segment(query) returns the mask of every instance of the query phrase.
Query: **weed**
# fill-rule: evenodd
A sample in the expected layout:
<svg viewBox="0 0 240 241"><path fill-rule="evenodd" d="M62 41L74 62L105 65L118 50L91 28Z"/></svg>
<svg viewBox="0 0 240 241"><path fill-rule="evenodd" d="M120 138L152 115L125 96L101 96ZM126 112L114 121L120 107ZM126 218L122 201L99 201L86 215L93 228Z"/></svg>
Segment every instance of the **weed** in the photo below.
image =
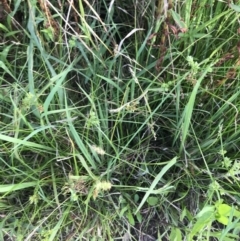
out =
<svg viewBox="0 0 240 241"><path fill-rule="evenodd" d="M0 162L1 166L0 185L0 240L126 240L215 240L239 240L239 191L239 152L240 133L239 128L239 53L239 1L145 1L102 0L96 1L29 1L0 1Z"/></svg>

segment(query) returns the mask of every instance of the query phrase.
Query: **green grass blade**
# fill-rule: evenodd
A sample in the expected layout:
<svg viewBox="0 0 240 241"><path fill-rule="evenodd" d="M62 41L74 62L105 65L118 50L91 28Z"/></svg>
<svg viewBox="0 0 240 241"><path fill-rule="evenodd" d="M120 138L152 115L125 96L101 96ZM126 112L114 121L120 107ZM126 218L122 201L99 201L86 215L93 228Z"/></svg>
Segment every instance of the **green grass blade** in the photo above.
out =
<svg viewBox="0 0 240 241"><path fill-rule="evenodd" d="M37 182L24 182L26 183L22 182L24 183L12 184L5 184L0 185L0 193L7 193L15 191L24 189L30 187L34 187L39 183Z"/></svg>
<svg viewBox="0 0 240 241"><path fill-rule="evenodd" d="M20 145L23 145L27 147L31 147L36 148L42 150L54 151L54 149L44 145L39 144L25 140L25 139L23 140L15 138L1 134L0 135L0 140L6 141L9 142Z"/></svg>
<svg viewBox="0 0 240 241"><path fill-rule="evenodd" d="M189 130L191 120L193 112L193 108L195 103L196 95L197 97L198 90L200 86L202 81L210 70L210 68L211 67L207 66L201 76L197 81L190 96L189 100L183 112L181 124L182 132L181 143L181 151L182 151L185 145L186 140Z"/></svg>
<svg viewBox="0 0 240 241"><path fill-rule="evenodd" d="M147 200L150 194L152 194L154 191L154 189L159 182L163 176L172 166L176 164L177 160L177 157L174 157L168 164L164 166L160 173L157 175L149 188L149 189L145 194L141 202L137 208L135 212L135 216L136 215L145 203Z"/></svg>

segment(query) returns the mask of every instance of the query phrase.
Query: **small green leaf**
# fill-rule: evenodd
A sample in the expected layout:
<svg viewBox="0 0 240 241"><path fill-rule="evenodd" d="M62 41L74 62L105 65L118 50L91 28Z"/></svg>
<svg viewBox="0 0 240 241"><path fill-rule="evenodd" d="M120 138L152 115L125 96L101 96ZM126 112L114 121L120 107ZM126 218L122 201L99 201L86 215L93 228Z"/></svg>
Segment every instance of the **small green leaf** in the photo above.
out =
<svg viewBox="0 0 240 241"><path fill-rule="evenodd" d="M123 217L124 213L128 210L128 206L126 206L122 208L119 214L120 217Z"/></svg>
<svg viewBox="0 0 240 241"><path fill-rule="evenodd" d="M138 212L137 214L136 212L136 217L138 222L141 223L142 223L142 216L140 212Z"/></svg>
<svg viewBox="0 0 240 241"><path fill-rule="evenodd" d="M232 215L238 218L240 218L240 212L238 210L234 209L234 214Z"/></svg>
<svg viewBox="0 0 240 241"><path fill-rule="evenodd" d="M157 197L150 196L147 200L147 201L150 206L154 206L157 205L157 204L159 200Z"/></svg>
<svg viewBox="0 0 240 241"><path fill-rule="evenodd" d="M190 221L191 221L193 220L193 216L190 212L185 206L180 216L180 221L181 221L185 220L183 219L186 218Z"/></svg>
<svg viewBox="0 0 240 241"><path fill-rule="evenodd" d="M4 26L4 25L0 23L0 29L5 31L8 32L10 31Z"/></svg>
<svg viewBox="0 0 240 241"><path fill-rule="evenodd" d="M203 216L207 213L209 214L213 214L214 212L214 206L205 206L196 216L197 219L201 218Z"/></svg>
<svg viewBox="0 0 240 241"><path fill-rule="evenodd" d="M229 4L230 8L237 12L240 12L240 6L238 5L233 4Z"/></svg>
<svg viewBox="0 0 240 241"><path fill-rule="evenodd" d="M221 217L217 218L217 221L225 225L227 225L229 221L229 218L226 216L219 216Z"/></svg>
<svg viewBox="0 0 240 241"><path fill-rule="evenodd" d="M205 208L202 211L200 211L201 215L199 216L199 214L197 216L199 216L197 219L196 223L194 224L193 228L191 229L191 233L190 234L192 239L199 232L206 228L205 227L212 223L211 222L213 222L216 218L215 218L214 212L211 210L209 211L204 210ZM204 210L204 212L202 212Z"/></svg>
<svg viewBox="0 0 240 241"><path fill-rule="evenodd" d="M221 217L222 216L229 216L231 211L232 207L226 204L219 204L219 207L218 205L217 210Z"/></svg>
<svg viewBox="0 0 240 241"><path fill-rule="evenodd" d="M181 232L178 228L172 228L169 240L174 241L182 241L182 237Z"/></svg>
<svg viewBox="0 0 240 241"><path fill-rule="evenodd" d="M47 39L48 37L48 40L54 41L54 29L51 27L49 27L40 31L43 32L45 35Z"/></svg>
<svg viewBox="0 0 240 241"><path fill-rule="evenodd" d="M134 197L134 202L137 203L138 202L140 198L138 194L135 194Z"/></svg>
<svg viewBox="0 0 240 241"><path fill-rule="evenodd" d="M130 224L134 226L135 225L135 221L133 216L131 210L128 209L128 211L126 215Z"/></svg>
<svg viewBox="0 0 240 241"><path fill-rule="evenodd" d="M180 219L181 223L182 222L186 215L187 209L186 211L186 207L184 207L183 211L181 212Z"/></svg>
<svg viewBox="0 0 240 241"><path fill-rule="evenodd" d="M226 204L218 203L216 205L217 212L215 216L218 222L223 223L221 224L227 225L229 222L229 218L232 208L232 207Z"/></svg>

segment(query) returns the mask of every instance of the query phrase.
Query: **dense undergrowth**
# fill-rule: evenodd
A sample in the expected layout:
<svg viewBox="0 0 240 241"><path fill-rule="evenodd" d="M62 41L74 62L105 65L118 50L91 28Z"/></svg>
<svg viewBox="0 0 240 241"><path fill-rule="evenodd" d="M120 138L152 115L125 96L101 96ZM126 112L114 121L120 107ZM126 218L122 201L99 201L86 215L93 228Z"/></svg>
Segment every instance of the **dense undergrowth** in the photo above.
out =
<svg viewBox="0 0 240 241"><path fill-rule="evenodd" d="M0 182L0 240L155 240L239 240L240 224L239 201L240 185L239 181L240 165L239 92L240 38L240 1L182 1L112 0L66 1L18 0L12 1L0 0L0 7L0 163L1 167Z"/></svg>

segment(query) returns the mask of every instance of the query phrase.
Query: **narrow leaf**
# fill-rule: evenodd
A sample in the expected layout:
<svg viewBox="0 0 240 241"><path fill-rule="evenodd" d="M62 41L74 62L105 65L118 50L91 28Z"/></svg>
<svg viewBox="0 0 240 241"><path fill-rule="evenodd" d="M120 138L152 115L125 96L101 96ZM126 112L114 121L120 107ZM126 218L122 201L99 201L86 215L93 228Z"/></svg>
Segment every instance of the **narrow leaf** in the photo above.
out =
<svg viewBox="0 0 240 241"><path fill-rule="evenodd" d="M27 182L23 183L13 184L8 184L0 185L0 193L12 192L13 191L24 189L30 187L35 187L37 184L37 182Z"/></svg>
<svg viewBox="0 0 240 241"><path fill-rule="evenodd" d="M152 194L154 191L154 189L161 179L166 172L176 163L177 159L177 157L175 157L165 166L164 166L160 173L156 176L149 189L144 196L142 200L135 213L135 215L136 215L143 205L144 205L148 198L150 194Z"/></svg>
<svg viewBox="0 0 240 241"><path fill-rule="evenodd" d="M240 12L240 6L238 5L233 4L229 4L230 8L237 12Z"/></svg>

